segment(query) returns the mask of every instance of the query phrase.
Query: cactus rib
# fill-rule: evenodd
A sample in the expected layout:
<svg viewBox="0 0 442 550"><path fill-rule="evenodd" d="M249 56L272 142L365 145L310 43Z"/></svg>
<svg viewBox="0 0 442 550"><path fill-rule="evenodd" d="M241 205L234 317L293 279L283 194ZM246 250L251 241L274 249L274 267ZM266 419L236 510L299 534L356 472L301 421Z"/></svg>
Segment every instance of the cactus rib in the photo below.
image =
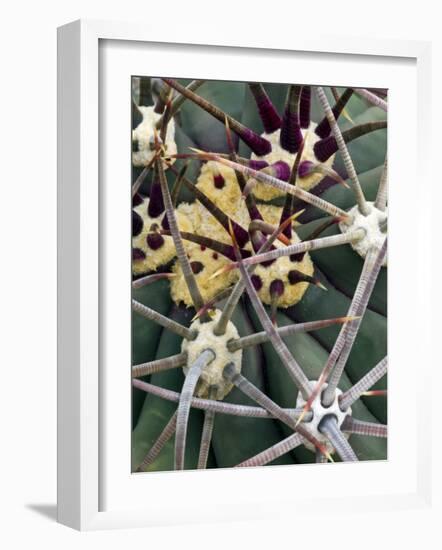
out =
<svg viewBox="0 0 442 550"><path fill-rule="evenodd" d="M281 337L286 337L292 334L319 330L330 326L336 324L346 323L353 319L352 317L341 317L339 318L324 320L302 323L298 323L282 327L278 327L277 330ZM266 331L262 331L255 334L243 337L236 340L231 340L228 344L229 350L234 351L238 349L243 349L250 346L259 345L270 340L270 338Z"/></svg>
<svg viewBox="0 0 442 550"><path fill-rule="evenodd" d="M212 400L202 398L192 397L192 407L205 411L210 410L216 413L234 416L241 416L245 418L265 418L263 419L276 418L266 410L260 407L245 405L241 405ZM169 401L178 403L180 398L180 394L171 390L165 389L141 380L133 379L132 383L134 387L151 394ZM283 409L286 413L294 419L298 418L302 411L299 407L296 409ZM305 420L310 420L311 416L306 415Z"/></svg>
<svg viewBox="0 0 442 550"><path fill-rule="evenodd" d="M323 397L325 403L331 402L332 396L338 384L347 360L354 343L361 323L361 319L365 311L387 251L387 239L386 237L380 250L367 254L366 261L367 268L361 278L352 303L355 307L355 311L351 313L360 317L345 326L346 332L344 345L337 361L330 374L328 384Z"/></svg>
<svg viewBox="0 0 442 550"><path fill-rule="evenodd" d="M346 90L336 99L336 103L332 109L333 115L337 121L339 117L344 110L346 105L351 97L353 93L353 88L346 88ZM330 135L331 129L330 124L326 115L318 124L315 130L315 133L322 138L324 138Z"/></svg>
<svg viewBox="0 0 442 550"><path fill-rule="evenodd" d="M179 335L188 340L192 340L195 336L193 332L186 327L170 319L133 299L132 302L132 307L134 311L145 318L155 322L167 329L172 331Z"/></svg>
<svg viewBox="0 0 442 550"><path fill-rule="evenodd" d="M140 377L170 369L180 367L186 364L187 359L187 355L186 351L176 355L161 359L156 360L149 362L136 365L132 366L132 377Z"/></svg>
<svg viewBox="0 0 442 550"><path fill-rule="evenodd" d="M208 349L201 353L194 363L190 366L189 371L185 379L180 397L177 413L175 445L175 470L184 470L186 443L187 427L191 404L193 394L203 369L206 366L216 357L212 350Z"/></svg>
<svg viewBox="0 0 442 550"><path fill-rule="evenodd" d="M170 439L174 434L176 430L177 416L177 412L176 410L167 424L144 458L137 470L139 472L143 472L151 464L152 464L160 453L164 446Z"/></svg>
<svg viewBox="0 0 442 550"><path fill-rule="evenodd" d="M275 460L281 456L291 451L303 443L303 437L298 433L294 433L271 447L237 465L237 467L253 467L265 465ZM322 456L325 456L321 453Z"/></svg>
<svg viewBox="0 0 442 550"><path fill-rule="evenodd" d="M340 404L343 410L345 410L353 404L362 394L368 390L380 379L387 373L388 362L388 358L384 357L381 361L353 386L340 396Z"/></svg>
<svg viewBox="0 0 442 550"><path fill-rule="evenodd" d="M170 279L174 277L174 274L166 272L161 273L156 273L145 276L133 281L132 284L132 289L138 289L151 284L159 280L164 279Z"/></svg>
<svg viewBox="0 0 442 550"><path fill-rule="evenodd" d="M356 201L359 209L362 214L366 215L368 211L364 194L354 167L352 160L350 156L343 137L327 98L322 87L318 87L316 89L319 101L324 110L326 116L336 141L349 177L353 184L352 188L355 194Z"/></svg>
<svg viewBox="0 0 442 550"><path fill-rule="evenodd" d="M260 83L208 83L202 96L194 92L206 81L195 80L186 86L171 78L157 78L152 88L154 102L137 100L137 84L133 87L132 118L132 142L138 141L139 157L132 155L134 169L132 178L133 340L134 435L132 461L137 472L175 468L249 467L279 464L332 461L334 452L345 462L385 458L387 450L386 400L385 377L388 365L385 331L385 303L386 267L388 214L387 205L388 163L384 132L373 132L386 127L387 95L370 89L331 89L335 102L332 109L323 88L315 85L317 101L311 101L311 85L264 85ZM157 352L149 348L159 333L162 340ZM198 107L185 106L180 117L178 110L187 99ZM336 122L344 115L352 124ZM342 157L333 167L336 152ZM226 105L229 114L215 105ZM226 127L224 135L216 119ZM298 222L310 222L304 230ZM241 140L232 139L232 130ZM153 175L150 187L146 176Z"/></svg>
<svg viewBox="0 0 442 550"><path fill-rule="evenodd" d="M257 155L261 156L266 154L271 150L271 146L269 142L244 126L232 117L228 115L197 94L184 87L173 79L165 78L163 80L172 87L193 102L224 124L226 117L231 128Z"/></svg>
<svg viewBox="0 0 442 550"><path fill-rule="evenodd" d="M239 267L248 295L264 329L269 336L269 338L285 367L299 389L303 396L308 396L309 390L309 383L307 378L299 365L291 354L269 317L253 285L249 274L243 263L237 250L237 256ZM235 241L233 246L237 249ZM233 241L234 236L232 232Z"/></svg>
<svg viewBox="0 0 442 550"><path fill-rule="evenodd" d="M340 363L340 367L332 380L334 370L342 355L344 348L347 354L347 358L352 346L354 339L348 342L348 326L346 323L341 329L319 378L312 392L306 401L304 411L307 412L310 408L314 400L320 393L324 384L328 379L329 383L323 394L322 399L325 406L329 406L334 399L335 391L342 372L341 367L345 362ZM359 328L361 316L365 311L372 288L364 295L366 289L371 282L374 285L377 275L373 268L370 273L373 255L368 254L353 298L348 311L347 315L351 317L357 317L348 324L357 323L357 328ZM353 339L357 333L357 329L353 334Z"/></svg>
<svg viewBox="0 0 442 550"><path fill-rule="evenodd" d="M223 376L233 383L241 391L251 399L260 405L285 424L296 431L315 446L321 450L324 454L328 454L323 445L305 428L298 424L295 424L292 418L280 407L263 392L243 376L239 373L235 372L232 364L228 364L224 369Z"/></svg>

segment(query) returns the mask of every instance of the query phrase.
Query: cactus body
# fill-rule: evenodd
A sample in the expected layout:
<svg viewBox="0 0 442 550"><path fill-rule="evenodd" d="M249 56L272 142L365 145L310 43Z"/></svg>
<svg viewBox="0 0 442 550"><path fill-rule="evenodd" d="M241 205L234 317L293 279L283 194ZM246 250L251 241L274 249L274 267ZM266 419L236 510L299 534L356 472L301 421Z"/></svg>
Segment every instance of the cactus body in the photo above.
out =
<svg viewBox="0 0 442 550"><path fill-rule="evenodd" d="M142 305L134 309L132 331L132 366L145 375L133 375L132 471L149 471L320 462L331 460L385 460L387 456L387 379L386 374L387 332L386 191L386 112L350 90L272 84L158 80L152 88L162 91L149 97L150 79L142 77L143 98L135 95L132 112L135 144L133 155L133 300ZM341 392L340 403L346 404L342 422L325 412L318 425L319 441L310 430L314 395L325 401ZM367 235L367 207L380 212L374 223L377 237L360 256L361 243ZM272 150L260 156L251 150L255 142ZM213 355L204 356L208 363L198 362L207 348Z"/></svg>

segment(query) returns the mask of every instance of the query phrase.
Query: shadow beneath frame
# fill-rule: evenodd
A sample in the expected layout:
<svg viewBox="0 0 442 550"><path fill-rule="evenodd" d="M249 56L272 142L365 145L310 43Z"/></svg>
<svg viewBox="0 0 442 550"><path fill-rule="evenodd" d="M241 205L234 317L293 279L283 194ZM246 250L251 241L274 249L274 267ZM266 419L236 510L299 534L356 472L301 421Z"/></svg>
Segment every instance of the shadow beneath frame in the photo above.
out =
<svg viewBox="0 0 442 550"><path fill-rule="evenodd" d="M30 504L25 504L26 508L42 516L51 521L57 521L57 508L56 504L48 504L32 503Z"/></svg>

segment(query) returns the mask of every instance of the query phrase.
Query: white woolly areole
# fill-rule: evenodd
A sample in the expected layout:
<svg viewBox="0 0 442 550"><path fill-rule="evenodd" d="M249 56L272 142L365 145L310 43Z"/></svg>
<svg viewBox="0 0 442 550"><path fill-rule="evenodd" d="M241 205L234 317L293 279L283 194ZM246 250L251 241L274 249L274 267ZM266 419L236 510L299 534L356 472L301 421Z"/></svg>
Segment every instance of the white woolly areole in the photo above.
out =
<svg viewBox="0 0 442 550"><path fill-rule="evenodd" d="M373 202L366 202L369 211L368 215L364 215L359 211L358 206L354 206L349 212L353 218L351 223L342 221L339 226L342 233L352 232L360 228L365 229L365 236L359 241L351 243L351 247L362 257L365 258L369 250L374 247L376 250L380 250L383 244L386 235L380 230L380 224L388 219L388 210L382 211L376 208ZM387 255L382 265L385 267L387 266Z"/></svg>
<svg viewBox="0 0 442 550"><path fill-rule="evenodd" d="M259 157L252 153L251 159L256 160L263 160L271 164L280 161L285 161L291 169L297 156L283 149L280 145L280 128L271 134L262 133L262 137L269 141L272 146L272 151L265 156ZM319 162L316 157L313 148L316 143L322 139L315 133L317 124L312 121L307 129L301 129L305 142L301 161L310 161L315 163ZM253 188L253 193L258 199L267 201L277 197L285 195L285 193L268 185L258 181ZM298 178L297 185L305 190L309 190L318 184L324 178L323 174L314 173L302 178ZM334 161L335 155L332 155L327 161L321 164L327 167L331 168Z"/></svg>
<svg viewBox="0 0 442 550"><path fill-rule="evenodd" d="M138 151L132 152L132 161L135 166L146 166L152 159L154 155L153 145L154 143L154 131L156 123L160 118L161 114L155 113L153 106L146 107L144 106L138 106L143 118L142 122L132 131L132 140L138 143ZM177 153L177 147L174 139L175 135L175 124L172 117L168 124L164 146L166 155L173 155ZM171 159L172 164L175 159ZM159 130L157 133L159 138ZM168 165L164 165L166 169Z"/></svg>
<svg viewBox="0 0 442 550"><path fill-rule="evenodd" d="M227 344L229 340L239 338L239 334L236 328L232 322L228 322L225 334L220 336L215 335L213 331L221 315L221 310L215 310L211 320L205 323L201 323L199 319L195 320L191 325L189 329L198 331L198 335L194 341L183 340L182 347L183 352L188 352L187 364L183 369L186 376L190 367L196 360L203 351L209 349L214 352L215 357L203 370L196 388L195 395L202 398L208 398L210 386L215 386L217 391L214 399L220 400L224 399L234 386L223 377L223 369L229 363L233 363L238 374L241 370L242 350L238 350L233 352L229 351Z"/></svg>
<svg viewBox="0 0 442 550"><path fill-rule="evenodd" d="M312 419L308 422L304 423L305 427L309 429L313 436L319 440L327 449L330 454L334 454L335 450L333 446L327 438L318 429L320 423L325 416L333 416L336 418L339 429L340 428L346 416L352 415L352 411L350 407L343 411L341 409L339 403L339 396L343 393L340 389L336 388L335 393L335 398L332 404L326 408L322 405L321 398L323 391L327 386L327 384L323 384L323 389L315 399L311 405ZM306 402L299 391L296 403L296 408L303 408ZM315 453L315 447L311 442L304 440L304 446ZM312 391L316 387L317 381L310 381L310 384ZM348 440L349 434L345 433L343 434Z"/></svg>

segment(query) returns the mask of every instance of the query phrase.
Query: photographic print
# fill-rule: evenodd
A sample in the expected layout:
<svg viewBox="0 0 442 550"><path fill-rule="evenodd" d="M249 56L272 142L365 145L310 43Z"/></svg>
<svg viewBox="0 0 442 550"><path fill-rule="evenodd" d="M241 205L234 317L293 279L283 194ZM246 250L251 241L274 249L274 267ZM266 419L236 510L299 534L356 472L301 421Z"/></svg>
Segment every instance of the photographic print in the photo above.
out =
<svg viewBox="0 0 442 550"><path fill-rule="evenodd" d="M141 472L387 460L387 90L324 86L308 84L210 81L163 77L133 76L131 121L132 209L132 472Z"/></svg>

